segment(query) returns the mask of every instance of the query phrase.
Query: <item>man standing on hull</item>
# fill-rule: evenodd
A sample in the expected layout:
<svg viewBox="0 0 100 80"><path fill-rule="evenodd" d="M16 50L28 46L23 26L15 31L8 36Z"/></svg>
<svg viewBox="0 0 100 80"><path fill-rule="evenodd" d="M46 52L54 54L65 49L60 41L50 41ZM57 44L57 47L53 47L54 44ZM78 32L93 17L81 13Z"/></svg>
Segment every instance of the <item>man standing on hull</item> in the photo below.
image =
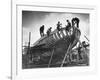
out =
<svg viewBox="0 0 100 80"><path fill-rule="evenodd" d="M44 35L44 26L43 24L40 28L40 34L42 38Z"/></svg>

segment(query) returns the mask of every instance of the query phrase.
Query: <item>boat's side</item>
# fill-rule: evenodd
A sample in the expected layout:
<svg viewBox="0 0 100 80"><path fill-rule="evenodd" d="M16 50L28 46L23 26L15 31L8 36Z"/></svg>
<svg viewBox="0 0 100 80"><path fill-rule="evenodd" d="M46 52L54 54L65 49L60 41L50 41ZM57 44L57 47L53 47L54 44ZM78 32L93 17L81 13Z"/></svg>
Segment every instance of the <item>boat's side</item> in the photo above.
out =
<svg viewBox="0 0 100 80"><path fill-rule="evenodd" d="M80 37L80 33L81 34L79 29L75 28L72 28L68 31L67 32L65 28L62 28L60 31L56 30L53 31L49 36L45 36L41 39L39 40L37 44L33 47L31 48L32 52L32 53L37 52L42 52L40 51L44 52L47 51L48 52L50 50L55 49L55 52L53 53L58 54L65 54L66 50L67 50L70 43L73 44L72 47L73 48L77 43Z"/></svg>
<svg viewBox="0 0 100 80"><path fill-rule="evenodd" d="M64 29L63 27L60 31L56 30L54 30L48 37L47 35L43 37L41 37L41 39L37 42L38 43L33 46L38 46L42 44L45 44L44 48L45 46L45 48L50 47L51 47L57 42L66 38L70 37L72 35L72 31L70 30L71 31L66 31L65 27Z"/></svg>

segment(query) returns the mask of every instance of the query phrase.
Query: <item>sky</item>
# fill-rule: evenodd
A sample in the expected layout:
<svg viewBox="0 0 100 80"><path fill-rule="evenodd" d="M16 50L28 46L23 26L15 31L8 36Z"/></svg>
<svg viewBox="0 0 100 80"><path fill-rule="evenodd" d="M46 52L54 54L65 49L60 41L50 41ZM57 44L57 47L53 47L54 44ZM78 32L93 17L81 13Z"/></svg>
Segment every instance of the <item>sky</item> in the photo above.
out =
<svg viewBox="0 0 100 80"><path fill-rule="evenodd" d="M87 41L86 40L84 37L84 35L88 37L89 39L89 31L90 33L89 28L89 14L79 13L73 13L57 12L45 12L41 11L43 12L37 11L22 11L22 21L23 37L23 45L27 45L27 43L29 40L29 32L31 32L31 44L33 44L40 38L40 34L39 29L41 25L45 25L45 28L44 33L46 33L47 29L50 27L52 27L52 32L55 28L56 30L57 25L56 27L58 21L60 21L62 23L62 27L66 27L64 26L67 25L66 20L68 19L71 23L71 19L75 17L78 17L80 19L79 28L81 31L81 36L80 40L83 41L83 40Z"/></svg>

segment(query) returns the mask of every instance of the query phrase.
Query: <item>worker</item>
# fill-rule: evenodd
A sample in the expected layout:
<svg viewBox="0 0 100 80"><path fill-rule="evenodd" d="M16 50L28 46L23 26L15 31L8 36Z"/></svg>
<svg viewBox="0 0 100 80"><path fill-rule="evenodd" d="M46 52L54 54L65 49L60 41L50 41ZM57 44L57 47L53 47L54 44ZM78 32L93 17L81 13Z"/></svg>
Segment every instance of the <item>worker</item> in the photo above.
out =
<svg viewBox="0 0 100 80"><path fill-rule="evenodd" d="M44 35L44 26L43 24L40 28L40 36L43 37Z"/></svg>
<svg viewBox="0 0 100 80"><path fill-rule="evenodd" d="M75 22L75 18L72 18L72 22L71 20L72 24L72 26L73 28L75 24L74 20Z"/></svg>
<svg viewBox="0 0 100 80"><path fill-rule="evenodd" d="M79 18L76 17L74 18L77 26L78 29L79 27L79 20L80 22Z"/></svg>
<svg viewBox="0 0 100 80"><path fill-rule="evenodd" d="M72 18L72 27L76 27L79 28L79 20L80 22L79 18L75 17L76 18Z"/></svg>
<svg viewBox="0 0 100 80"><path fill-rule="evenodd" d="M57 26L57 30L60 31L61 29L61 25L63 25L59 22L61 21L58 21Z"/></svg>
<svg viewBox="0 0 100 80"><path fill-rule="evenodd" d="M90 45L88 44L86 44L85 40L84 42L83 40L82 44L85 49Z"/></svg>
<svg viewBox="0 0 100 80"><path fill-rule="evenodd" d="M81 54L82 50L81 52L82 47L79 43L78 52L79 60L82 60L82 56Z"/></svg>
<svg viewBox="0 0 100 80"><path fill-rule="evenodd" d="M47 36L49 36L51 32L52 27L50 27L47 31Z"/></svg>
<svg viewBox="0 0 100 80"><path fill-rule="evenodd" d="M66 20L67 24L66 26L66 30L69 31L71 27L71 24L69 20Z"/></svg>

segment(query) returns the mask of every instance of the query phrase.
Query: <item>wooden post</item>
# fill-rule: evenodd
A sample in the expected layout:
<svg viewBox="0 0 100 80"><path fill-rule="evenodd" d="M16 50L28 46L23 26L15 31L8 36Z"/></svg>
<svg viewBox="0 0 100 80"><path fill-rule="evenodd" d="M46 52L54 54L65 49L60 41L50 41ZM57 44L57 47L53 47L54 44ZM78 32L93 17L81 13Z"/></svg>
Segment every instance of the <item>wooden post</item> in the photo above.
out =
<svg viewBox="0 0 100 80"><path fill-rule="evenodd" d="M71 43L70 44L66 53L62 62L60 67L63 67L63 65L65 61L70 49Z"/></svg>
<svg viewBox="0 0 100 80"><path fill-rule="evenodd" d="M31 36L31 32L29 32L29 45L28 45L30 48L30 44Z"/></svg>
<svg viewBox="0 0 100 80"><path fill-rule="evenodd" d="M49 62L48 66L49 68L52 60L52 59L54 51L54 49L53 49Z"/></svg>
<svg viewBox="0 0 100 80"><path fill-rule="evenodd" d="M30 53L30 44L31 36L31 32L29 32L29 37L28 48L27 52L28 56L28 62L31 63L32 59L32 55Z"/></svg>
<svg viewBox="0 0 100 80"><path fill-rule="evenodd" d="M27 53L30 53L30 44L31 36L31 32L29 32L29 40L28 45L28 49Z"/></svg>

